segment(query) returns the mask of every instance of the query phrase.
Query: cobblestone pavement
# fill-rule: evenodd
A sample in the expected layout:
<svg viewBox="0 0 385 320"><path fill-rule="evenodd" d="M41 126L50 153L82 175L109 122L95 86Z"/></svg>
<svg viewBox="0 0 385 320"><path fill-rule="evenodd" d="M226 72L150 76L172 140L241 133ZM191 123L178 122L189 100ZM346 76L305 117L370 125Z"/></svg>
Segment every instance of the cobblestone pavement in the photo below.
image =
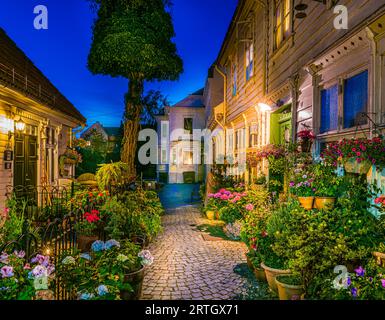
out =
<svg viewBox="0 0 385 320"><path fill-rule="evenodd" d="M198 208L191 206L169 210L163 218L164 232L151 244L149 249L156 259L146 272L143 286L142 299L165 300L223 300L232 298L241 291L244 284L244 279L232 271L237 264L246 262L245 255L246 247L243 243L228 241L206 241L202 238L202 234L193 225L201 225L209 222L202 217Z"/></svg>

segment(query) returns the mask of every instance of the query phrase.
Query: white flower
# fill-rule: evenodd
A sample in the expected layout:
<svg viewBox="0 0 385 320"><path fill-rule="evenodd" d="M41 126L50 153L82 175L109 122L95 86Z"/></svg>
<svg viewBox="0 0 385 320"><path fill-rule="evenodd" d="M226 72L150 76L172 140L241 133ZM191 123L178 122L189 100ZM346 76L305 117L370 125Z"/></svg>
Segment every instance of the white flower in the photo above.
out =
<svg viewBox="0 0 385 320"><path fill-rule="evenodd" d="M75 258L71 256L69 256L65 257L62 261L62 264L66 265L75 264L76 262Z"/></svg>

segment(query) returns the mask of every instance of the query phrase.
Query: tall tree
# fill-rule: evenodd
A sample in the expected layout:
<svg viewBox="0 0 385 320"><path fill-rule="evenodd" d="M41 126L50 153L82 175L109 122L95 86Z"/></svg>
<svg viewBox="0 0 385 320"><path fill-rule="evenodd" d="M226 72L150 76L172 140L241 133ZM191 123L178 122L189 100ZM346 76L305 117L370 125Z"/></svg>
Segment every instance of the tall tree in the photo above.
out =
<svg viewBox="0 0 385 320"><path fill-rule="evenodd" d="M129 81L128 92L125 99L125 115L123 144L121 156L123 162L127 163L129 167L129 173L136 174L135 165L135 154L139 129L140 117L143 110L143 94L145 81L177 80L183 69L183 62L177 53L176 46L172 40L175 35L171 16L168 10L170 4L169 0L91 0L97 9L97 16L93 29L93 40L88 59L88 68L94 74L109 75L113 77L126 77Z"/></svg>

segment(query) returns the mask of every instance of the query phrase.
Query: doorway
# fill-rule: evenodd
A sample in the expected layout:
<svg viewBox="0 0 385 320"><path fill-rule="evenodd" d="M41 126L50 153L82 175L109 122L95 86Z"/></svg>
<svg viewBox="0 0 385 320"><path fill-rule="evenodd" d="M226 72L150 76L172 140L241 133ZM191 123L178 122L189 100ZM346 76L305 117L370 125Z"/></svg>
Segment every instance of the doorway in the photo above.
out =
<svg viewBox="0 0 385 320"><path fill-rule="evenodd" d="M37 185L37 164L38 160L37 149L37 136L33 135L23 134L18 134L15 136L14 167L14 188L21 187L35 188Z"/></svg>

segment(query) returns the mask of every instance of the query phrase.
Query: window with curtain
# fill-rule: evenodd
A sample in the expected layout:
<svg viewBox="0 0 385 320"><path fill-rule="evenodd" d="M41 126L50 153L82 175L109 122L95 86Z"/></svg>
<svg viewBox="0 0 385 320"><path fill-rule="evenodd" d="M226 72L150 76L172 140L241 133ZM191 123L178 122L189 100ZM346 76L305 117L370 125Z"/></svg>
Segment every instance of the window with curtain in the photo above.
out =
<svg viewBox="0 0 385 320"><path fill-rule="evenodd" d="M275 1L274 30L275 48L273 49L278 49L284 40L288 38L290 34L291 16L291 0L279 0Z"/></svg>
<svg viewBox="0 0 385 320"><path fill-rule="evenodd" d="M252 123L249 128L249 145L250 147L254 147L258 145L258 124L256 123Z"/></svg>
<svg viewBox="0 0 385 320"><path fill-rule="evenodd" d="M323 133L339 129L338 128L338 85L335 85L327 89L321 91L321 124L320 133Z"/></svg>
<svg viewBox="0 0 385 320"><path fill-rule="evenodd" d="M254 74L254 47L253 43L249 43L246 48L246 80L248 81Z"/></svg>
<svg viewBox="0 0 385 320"><path fill-rule="evenodd" d="M367 118L362 116L362 112L367 112L368 108L368 70L345 80L344 85L344 106L343 110L344 118L344 128L349 128L354 127L358 125L362 125L367 124Z"/></svg>

